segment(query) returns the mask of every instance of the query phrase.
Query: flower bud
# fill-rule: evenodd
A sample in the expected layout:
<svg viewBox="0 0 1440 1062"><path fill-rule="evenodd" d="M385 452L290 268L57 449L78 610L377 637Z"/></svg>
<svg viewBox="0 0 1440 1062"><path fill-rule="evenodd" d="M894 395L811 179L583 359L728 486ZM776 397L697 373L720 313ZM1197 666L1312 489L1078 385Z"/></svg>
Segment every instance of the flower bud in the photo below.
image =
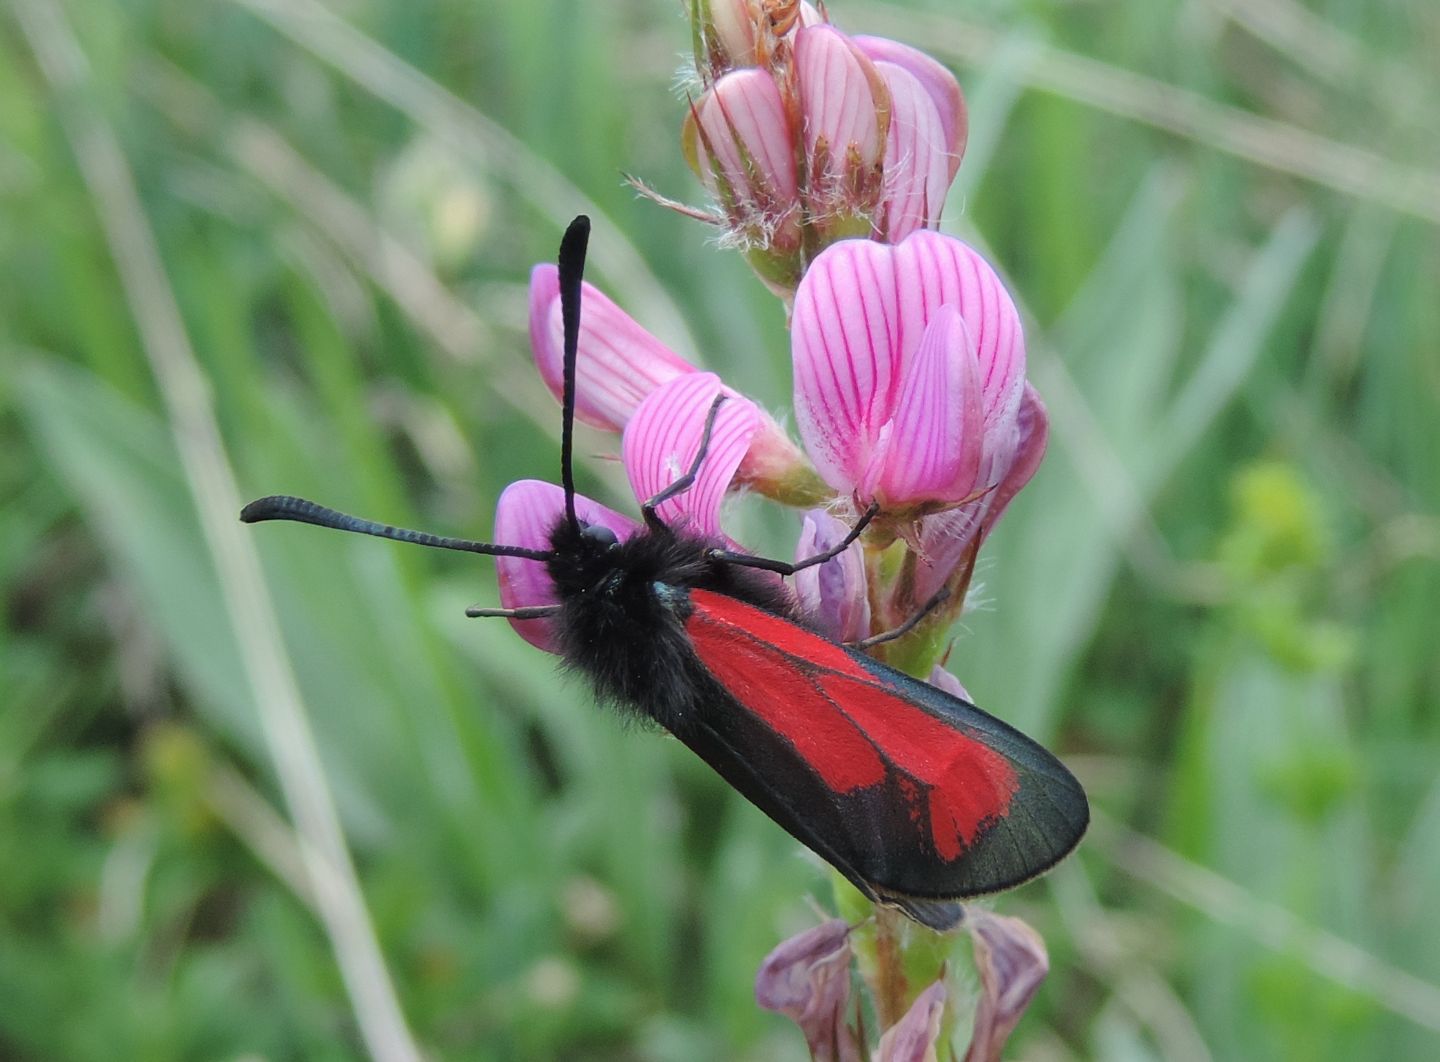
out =
<svg viewBox="0 0 1440 1062"><path fill-rule="evenodd" d="M781 943L765 958L755 979L756 1002L763 1008L784 1013L800 1026L806 1037L813 1059L840 1062L859 1062L860 1054L854 1035L844 1019L850 991L850 926L841 919L833 919Z"/></svg>
<svg viewBox="0 0 1440 1062"><path fill-rule="evenodd" d="M867 579L862 545L857 540L839 555L826 562L803 569L793 575L793 587L798 600L821 632L833 640L843 642L861 640L870 634L870 610L867 593ZM795 554L797 561L822 553L843 541L851 529L847 524L821 509L806 512Z"/></svg>
<svg viewBox="0 0 1440 1062"><path fill-rule="evenodd" d="M964 1062L999 1062L1006 1042L1048 973L1048 957L1043 940L1029 925L1019 919L997 915L982 909L969 908L965 924L972 938L976 965L982 989L975 1016L971 1043Z"/></svg>
<svg viewBox="0 0 1440 1062"><path fill-rule="evenodd" d="M890 93L874 64L842 32L827 24L803 28L795 36L795 74L800 106L808 215L807 222L818 230L826 243L847 235L869 235L871 217L881 199L884 155L890 120Z"/></svg>
<svg viewBox="0 0 1440 1062"><path fill-rule="evenodd" d="M801 208L797 180L794 143L785 104L775 78L767 71L755 68L730 72L718 79L693 107L681 137L687 159L722 207L728 221L761 276L779 283L788 293L801 275Z"/></svg>

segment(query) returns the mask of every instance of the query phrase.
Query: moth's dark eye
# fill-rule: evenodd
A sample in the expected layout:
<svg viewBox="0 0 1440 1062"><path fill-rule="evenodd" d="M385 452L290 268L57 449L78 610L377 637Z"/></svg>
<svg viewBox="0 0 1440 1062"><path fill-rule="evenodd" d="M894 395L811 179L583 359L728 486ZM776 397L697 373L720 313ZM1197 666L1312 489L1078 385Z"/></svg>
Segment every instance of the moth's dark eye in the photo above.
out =
<svg viewBox="0 0 1440 1062"><path fill-rule="evenodd" d="M604 546L612 546L618 544L618 539L615 533L606 526L596 524L584 527L581 534L586 541Z"/></svg>

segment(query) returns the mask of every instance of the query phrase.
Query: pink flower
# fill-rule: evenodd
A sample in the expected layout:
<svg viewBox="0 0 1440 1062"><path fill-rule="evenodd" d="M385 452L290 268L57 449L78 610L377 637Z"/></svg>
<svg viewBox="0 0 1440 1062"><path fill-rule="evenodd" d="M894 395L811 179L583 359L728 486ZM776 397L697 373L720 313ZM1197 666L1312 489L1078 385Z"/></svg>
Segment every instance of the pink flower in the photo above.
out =
<svg viewBox="0 0 1440 1062"><path fill-rule="evenodd" d="M945 154L948 164L948 181L953 179L961 161L968 133L968 116L959 84L952 73L936 60L915 48L886 38L860 35L851 39L883 72L886 68L879 64L889 64L903 69L915 78L933 104L941 129L941 138L936 146Z"/></svg>
<svg viewBox="0 0 1440 1062"><path fill-rule="evenodd" d="M890 107L888 90L876 67L845 34L828 23L801 29L795 37L795 73L805 158L805 181L811 223L858 236L868 229L868 222L859 232L847 227L847 219L868 217L879 202Z"/></svg>
<svg viewBox="0 0 1440 1062"><path fill-rule="evenodd" d="M792 584L796 597L810 618L827 637L843 642L860 640L870 635L870 613L863 548L857 540L838 556L822 564L804 569L794 574ZM849 532L850 526L823 510L817 509L806 513L795 553L796 561L821 553L842 541Z"/></svg>
<svg viewBox="0 0 1440 1062"><path fill-rule="evenodd" d="M986 534L1010 499L1032 475L1044 450L1047 424L1043 405L1024 379L1025 351L1018 313L997 274L974 250L959 240L922 230L893 247L859 239L835 244L818 256L797 290L792 326L796 416L800 434L821 477L862 506L877 500L890 515L921 519L913 542L926 564L917 603L943 584L978 535Z"/></svg>
<svg viewBox="0 0 1440 1062"><path fill-rule="evenodd" d="M725 73L700 99L685 122L681 140L687 158L710 192L718 199L732 227L740 234L748 252L763 257L752 265L791 291L801 272L801 203L798 189L794 143L784 101L776 81L768 69L748 68Z"/></svg>
<svg viewBox="0 0 1440 1062"><path fill-rule="evenodd" d="M822 22L823 18L812 3L793 0L700 0L694 9L697 20L697 67L703 76L718 77L737 67L768 66L795 28Z"/></svg>
<svg viewBox="0 0 1440 1062"><path fill-rule="evenodd" d="M806 1037L813 1059L831 1062L858 1062L860 1055L853 1032L844 1020L850 989L850 927L842 919L833 919L780 943L765 959L757 974L755 986L756 1002L763 1008L784 1013L799 1025Z"/></svg>
<svg viewBox="0 0 1440 1062"><path fill-rule="evenodd" d="M875 1062L936 1062L942 1019L947 998L947 991L943 981L936 981L918 996L905 1015L881 1037L875 1056Z"/></svg>
<svg viewBox="0 0 1440 1062"><path fill-rule="evenodd" d="M882 196L872 221L872 236L883 242L898 243L916 229L937 227L954 171L951 164L959 158L950 152L942 117L923 83L903 66L881 60L874 64L890 92L891 112L885 152Z"/></svg>
<svg viewBox="0 0 1440 1062"><path fill-rule="evenodd" d="M658 386L682 374L698 370L640 325L588 281L583 286L581 325L577 363L577 419L598 428L620 431L643 398ZM563 340L557 268L550 264L541 264L532 269L530 289L530 337L537 368L557 401L562 392Z"/></svg>
<svg viewBox="0 0 1440 1062"><path fill-rule="evenodd" d="M848 241L830 247L817 258L797 292L792 331L796 410L800 433L822 477L835 489L893 508L952 505L995 485L1014 461L1024 380L1024 344L1017 312L997 275L975 251L959 240L922 230L893 248L867 241Z"/></svg>
<svg viewBox="0 0 1440 1062"><path fill-rule="evenodd" d="M965 925L972 938L976 965L983 990L976 1010L971 1043L964 1062L999 1062L1006 1042L1048 973L1048 955L1043 941L1034 929L1019 919L1001 916L978 908L968 908Z"/></svg>
<svg viewBox="0 0 1440 1062"><path fill-rule="evenodd" d="M694 8L698 66L708 86L686 119L682 140L686 157L719 204L736 240L761 278L785 298L792 293L812 256L836 240L860 235L895 244L919 228L936 228L964 147L968 121L958 82L945 67L916 49L880 37L848 37L809 5L777 0L703 0Z"/></svg>
<svg viewBox="0 0 1440 1062"><path fill-rule="evenodd" d="M714 374L697 372L680 375L659 386L639 403L627 425L622 442L622 458L637 499L642 501L654 496L688 470L697 452L710 407L724 387ZM693 487L662 504L657 512L668 525L712 538L721 538L720 511L725 494L761 423L761 413L753 403L733 394L719 407L705 461ZM495 540L540 551L548 549L550 533L564 514L564 494L559 486L529 479L508 486L497 503ZM553 604L558 600L543 562L504 556L496 558L501 604L505 609ZM623 541L640 530L638 522L578 494L575 509L583 523L606 525ZM519 635L543 650L554 651L553 621L545 619L510 620Z"/></svg>
<svg viewBox="0 0 1440 1062"><path fill-rule="evenodd" d="M579 420L605 430L622 431L647 397L661 387L700 370L656 338L589 282L583 285L581 322L576 370L576 415ZM809 490L813 474L804 456L773 418L752 405L759 420L733 479L765 494L786 497ZM535 362L548 388L559 402L563 387L563 337L557 271L553 265L538 265L532 270L530 292L530 333ZM725 392L741 402L749 402L727 387Z"/></svg>

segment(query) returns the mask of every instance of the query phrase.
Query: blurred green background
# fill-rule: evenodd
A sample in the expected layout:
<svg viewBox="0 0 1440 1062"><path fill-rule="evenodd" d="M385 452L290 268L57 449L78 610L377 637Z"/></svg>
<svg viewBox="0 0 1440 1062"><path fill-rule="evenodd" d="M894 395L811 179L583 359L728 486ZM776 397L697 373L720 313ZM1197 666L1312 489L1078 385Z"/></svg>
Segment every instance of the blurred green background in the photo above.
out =
<svg viewBox="0 0 1440 1062"><path fill-rule="evenodd" d="M483 538L507 481L555 475L557 410L527 360L525 280L576 211L597 215L591 277L658 334L779 411L789 399L782 311L708 231L633 196L621 170L692 202L700 195L676 148L686 23L673 0L326 0L16 0L0 5L0 938L0 1057L23 1059L348 1059L413 1037L435 1058L800 1059L802 1038L750 996L758 960L829 898L826 875L677 745L600 713L502 623L464 620L464 605L496 599L490 563L298 528L240 529L235 500L290 491L402 525ZM982 587L950 661L977 699L1063 753L1092 791L1098 818L1077 859L996 904L1044 933L1053 972L1010 1052L1031 1059L1433 1058L1440 1050L1440 652L1440 74L1440 7L1431 0L934 0L902 6L834 0L837 22L924 46L958 71L971 104L971 145L946 213L946 229L981 244L1008 277L1027 316L1032 376L1054 417L1051 455L982 557ZM614 462L588 461L581 489L625 508ZM357 907L320 780L333 796L369 914ZM582 454L614 454L615 439L587 433Z"/></svg>

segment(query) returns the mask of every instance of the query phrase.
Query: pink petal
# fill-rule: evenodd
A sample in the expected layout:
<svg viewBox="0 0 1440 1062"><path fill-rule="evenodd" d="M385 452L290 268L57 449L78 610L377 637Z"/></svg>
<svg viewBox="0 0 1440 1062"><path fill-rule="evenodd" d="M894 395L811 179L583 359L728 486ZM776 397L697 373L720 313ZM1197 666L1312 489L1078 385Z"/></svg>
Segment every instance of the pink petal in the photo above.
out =
<svg viewBox="0 0 1440 1062"><path fill-rule="evenodd" d="M990 498L985 520L984 534L989 534L1013 498L1030 480L1037 470L1046 451L1048 440L1048 413L1037 391L1026 381L1016 419L1016 440L1011 452L1008 467L998 478L998 483Z"/></svg>
<svg viewBox="0 0 1440 1062"><path fill-rule="evenodd" d="M795 68L801 104L804 146L807 157L813 157L818 143L822 140L828 145L831 162L826 171L836 176L842 173L848 150L854 144L862 162L877 163L881 157L880 127L874 88L877 78L872 65L841 31L827 23L798 29L795 40Z"/></svg>
<svg viewBox="0 0 1440 1062"><path fill-rule="evenodd" d="M711 45L722 54L727 68L752 64L756 61L756 13L753 0L707 0L705 6L713 36Z"/></svg>
<svg viewBox="0 0 1440 1062"><path fill-rule="evenodd" d="M634 320L588 281L583 286L580 333L577 357L577 419L605 430L620 431L642 399L654 388L678 375L697 370ZM530 338L537 366L550 391L560 400L563 386L563 332L556 266L542 263L532 270L530 293Z"/></svg>
<svg viewBox="0 0 1440 1062"><path fill-rule="evenodd" d="M1048 434L1048 415L1036 391L1026 382L1012 432L1006 436L1005 451L994 459L993 468L983 469L977 487L994 486L989 494L957 509L926 517L921 521L919 536L921 562L917 574L915 594L918 600L925 600L947 581L957 565L963 561L975 535L988 536L1015 495L1032 478L1044 455ZM987 446L996 444L997 440L987 437ZM991 457L987 453L986 464L991 465Z"/></svg>
<svg viewBox="0 0 1440 1062"><path fill-rule="evenodd" d="M850 926L841 919L833 919L780 943L765 959L756 975L755 994L759 1007L786 1014L804 1031L813 1059L858 1061L860 1053L844 1017L850 990Z"/></svg>
<svg viewBox="0 0 1440 1062"><path fill-rule="evenodd" d="M903 67L890 62L877 62L876 66L891 92L891 114L884 164L884 192L876 225L878 237L889 243L898 243L916 229L938 225L950 182L949 156L940 117L932 100L919 80Z"/></svg>
<svg viewBox="0 0 1440 1062"><path fill-rule="evenodd" d="M973 699L961 682L952 674L940 665L936 664L927 680L932 686L972 704L974 703Z"/></svg>
<svg viewBox="0 0 1440 1062"><path fill-rule="evenodd" d="M821 477L836 490L851 491L864 475L881 428L890 419L899 380L896 345L896 293L893 278L893 249L869 240L844 240L831 245L816 257L797 289L792 318L792 347L797 428Z"/></svg>
<svg viewBox="0 0 1440 1062"><path fill-rule="evenodd" d="M986 437L1009 437L1024 388L1024 345L1017 310L995 271L963 241L922 229L893 247L866 240L837 242L818 255L797 289L792 321L797 426L821 476L836 490L852 490L864 475L885 424L892 419L905 373L923 338L929 318L947 303L957 309L975 345L982 388Z"/></svg>
<svg viewBox="0 0 1440 1062"><path fill-rule="evenodd" d="M550 533L564 514L564 493L561 487L544 481L526 480L513 483L504 490L497 503L494 533L498 542L538 550L550 549ZM543 562L513 557L496 557L496 566L501 606L507 608L536 606L556 603L554 589ZM584 524L599 524L610 528L623 541L640 529L636 522L581 495L576 495L576 514ZM515 630L527 641L541 649L554 652L553 621L546 619L510 620Z"/></svg>
<svg viewBox="0 0 1440 1062"><path fill-rule="evenodd" d="M917 78L934 104L941 123L943 149L947 157L947 186L959 167L967 136L968 118L960 86L952 73L935 59L917 49L886 38L867 36L856 36L851 39L872 61L892 63L904 68Z"/></svg>
<svg viewBox="0 0 1440 1062"><path fill-rule="evenodd" d="M827 637L842 642L859 640L870 635L870 611L863 549L858 540L838 556L826 562L795 573L792 585L797 598L808 616ZM843 541L851 527L822 509L814 509L805 514L794 557L799 561L823 552Z"/></svg>
<svg viewBox="0 0 1440 1062"><path fill-rule="evenodd" d="M706 150L707 142L735 198L768 214L778 214L798 202L795 152L781 94L770 71L752 68L733 71L718 79L695 107L704 136L697 141L701 176L712 192L718 193Z"/></svg>
<svg viewBox="0 0 1440 1062"><path fill-rule="evenodd" d="M637 409L625 431L622 442L622 458L637 498L643 501L659 493L686 472L696 456L712 403L722 390L729 396L719 409L706 458L691 488L662 504L657 513L669 526L683 526L700 535L720 536L719 508L761 420L757 406L723 386L718 376L710 373L693 373L676 378L654 390Z"/></svg>
<svg viewBox="0 0 1440 1062"><path fill-rule="evenodd" d="M865 480L858 486L861 500L877 499L890 508L927 500L956 501L973 493L984 447L982 399L978 363L964 322L953 305L944 305L931 318L919 347L907 368L894 416L878 441Z"/></svg>
<svg viewBox="0 0 1440 1062"><path fill-rule="evenodd" d="M901 1020L882 1035L875 1057L875 1062L934 1062L937 1058L937 1047L947 995L943 981L937 981L921 993Z"/></svg>
<svg viewBox="0 0 1440 1062"><path fill-rule="evenodd" d="M972 937L976 966L980 976L982 991L975 1016L971 1043L964 1062L999 1062L1006 1042L1048 973L1048 956L1044 943L1035 930L1019 919L1000 916L978 908L968 908L965 925Z"/></svg>
<svg viewBox="0 0 1440 1062"><path fill-rule="evenodd" d="M802 28L822 24L827 21L814 4L806 0L802 0L800 5L801 11L798 25Z"/></svg>
<svg viewBox="0 0 1440 1062"><path fill-rule="evenodd" d="M977 252L960 240L922 229L894 248L893 281L897 287L899 306L898 344L900 361L906 362L917 347L927 321L939 306L949 304L957 308L975 342L985 397L986 434L1015 416L1024 383L1025 351L1019 315L998 274Z"/></svg>

